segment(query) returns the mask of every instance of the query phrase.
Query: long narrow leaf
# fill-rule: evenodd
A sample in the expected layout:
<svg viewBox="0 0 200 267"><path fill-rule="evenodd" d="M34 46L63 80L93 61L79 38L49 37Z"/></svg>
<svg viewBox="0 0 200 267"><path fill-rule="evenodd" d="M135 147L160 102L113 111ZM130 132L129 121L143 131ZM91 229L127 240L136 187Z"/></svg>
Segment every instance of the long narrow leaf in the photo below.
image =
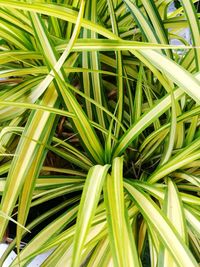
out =
<svg viewBox="0 0 200 267"><path fill-rule="evenodd" d="M107 174L109 167L109 165L102 166L98 165L92 167L89 172L87 177L82 196L77 219L75 234L74 238L73 253L71 266L74 267L78 267L80 263L81 250L82 250L84 243L86 239L86 236L90 227L100 196L105 178Z"/></svg>
<svg viewBox="0 0 200 267"><path fill-rule="evenodd" d="M153 202L153 201L148 198L146 194L129 184L125 182L125 187L136 202L137 205L141 211L146 220L152 225L154 229L157 233L160 239L165 245L173 256L174 260L181 266L185 267L190 266L199 266L189 250L184 244L170 222Z"/></svg>

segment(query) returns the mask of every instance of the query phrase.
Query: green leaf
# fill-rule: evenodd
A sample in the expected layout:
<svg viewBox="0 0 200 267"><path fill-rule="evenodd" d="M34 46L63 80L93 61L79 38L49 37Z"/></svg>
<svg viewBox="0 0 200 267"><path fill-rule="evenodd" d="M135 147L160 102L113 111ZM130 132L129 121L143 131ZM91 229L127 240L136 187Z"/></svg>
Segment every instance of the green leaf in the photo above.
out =
<svg viewBox="0 0 200 267"><path fill-rule="evenodd" d="M74 267L78 267L80 264L80 260L81 252L85 242L87 234L91 225L92 220L95 213L96 208L100 198L100 196L105 178L107 174L109 167L109 165L102 166L98 165L97 165L93 167L92 167L89 172L85 183L81 199L76 225L75 235L74 236L73 253L71 266Z"/></svg>
<svg viewBox="0 0 200 267"><path fill-rule="evenodd" d="M112 168L112 172L111 176L107 175L106 183L104 189L105 201L107 212L107 218L110 237L109 238L110 244L112 251L115 266L139 266L139 262L135 244L134 243L134 239L130 237L133 234L129 230L128 224L130 224L129 219L126 219L125 214L125 209L126 209L124 201L123 182L123 157L117 158L113 160Z"/></svg>
<svg viewBox="0 0 200 267"><path fill-rule="evenodd" d="M70 222L74 219L77 213L77 206L76 206L72 208L68 212L62 215L54 221L48 225L40 232L34 238L21 252L20 255L20 262L24 264L27 263L27 258L29 262L30 260L30 259L29 255L36 251L40 248L49 240L55 235L56 235ZM16 262L17 264L17 259L12 262L11 267L15 266Z"/></svg>
<svg viewBox="0 0 200 267"><path fill-rule="evenodd" d="M135 187L128 183L123 184L136 203L141 212L145 219L149 224L153 226L154 231L156 231L159 238L162 242L167 248L170 252L177 264L184 267L191 266L198 266L198 264L192 255L188 248L182 241L176 230L174 228L171 223L158 207L154 203L150 198L148 198L146 194L139 190Z"/></svg>
<svg viewBox="0 0 200 267"><path fill-rule="evenodd" d="M186 221L184 212L183 207L180 196L175 184L171 181L173 180L168 179L167 181L167 185L166 194L164 202L164 211L167 217L174 226L177 231L182 239L184 243L188 244L188 241L186 229ZM163 246L161 246L161 247L158 266L167 266L177 266L168 249Z"/></svg>

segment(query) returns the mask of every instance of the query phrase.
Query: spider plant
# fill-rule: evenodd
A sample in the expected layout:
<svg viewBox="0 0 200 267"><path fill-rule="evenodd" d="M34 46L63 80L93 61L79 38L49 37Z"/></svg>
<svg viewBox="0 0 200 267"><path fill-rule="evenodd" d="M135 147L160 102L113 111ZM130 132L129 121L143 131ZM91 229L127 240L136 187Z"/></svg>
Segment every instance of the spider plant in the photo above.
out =
<svg viewBox="0 0 200 267"><path fill-rule="evenodd" d="M126 267L138 266L164 267L173 266L186 267L199 266L200 260L200 202L199 198L200 184L200 132L199 127L200 105L200 34L199 15L195 8L195 0L183 0L178 8L169 13L169 6L174 2L169 0L74 0L34 1L0 0L0 176L1 211L0 216L0 239L2 239L10 221L14 222L16 226L15 237L0 260L1 266L11 250L16 246L18 256L10 266L26 266L36 256L51 249L53 253L43 262L42 267L63 266L113 266ZM182 37L181 32L189 28L192 43ZM26 241L27 245L21 250L20 241ZM181 45L171 45L174 39L178 40Z"/></svg>

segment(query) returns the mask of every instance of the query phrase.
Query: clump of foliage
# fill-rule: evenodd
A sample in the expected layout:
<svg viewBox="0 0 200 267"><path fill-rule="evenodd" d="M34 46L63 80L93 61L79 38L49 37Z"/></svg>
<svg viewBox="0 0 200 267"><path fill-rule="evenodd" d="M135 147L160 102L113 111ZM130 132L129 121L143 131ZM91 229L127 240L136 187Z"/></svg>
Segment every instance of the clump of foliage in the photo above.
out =
<svg viewBox="0 0 200 267"><path fill-rule="evenodd" d="M188 267L197 266L200 261L200 208L199 192L200 184L200 133L199 128L200 104L200 33L199 16L192 0L182 0L178 9L168 13L168 7L174 1L158 0L76 0L32 1L0 0L0 153L0 190L1 194L0 237L2 239L10 220L14 220L16 227L16 236L0 260L1 266L10 251L17 245L18 257L11 266L26 266L36 255L52 249L52 253L41 266L120 266L144 266L149 256L149 266L173 266ZM180 32L189 27L191 35L191 44L181 37ZM181 47L169 45L173 39L179 40ZM28 240L27 245L20 251L21 240Z"/></svg>

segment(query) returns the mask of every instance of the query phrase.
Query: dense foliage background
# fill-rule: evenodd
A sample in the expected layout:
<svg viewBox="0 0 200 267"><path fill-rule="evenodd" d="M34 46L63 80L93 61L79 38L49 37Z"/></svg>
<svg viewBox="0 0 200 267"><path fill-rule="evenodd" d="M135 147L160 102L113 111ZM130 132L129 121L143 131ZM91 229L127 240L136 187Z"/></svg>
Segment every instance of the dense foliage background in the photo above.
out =
<svg viewBox="0 0 200 267"><path fill-rule="evenodd" d="M188 0L176 1L174 11L168 11L174 1L168 0L37 0L30 1L0 0L0 170L0 192L1 196L0 227L0 239L5 239L6 228L13 239L0 261L0 266L11 250L17 245L18 257L11 266L26 266L30 260L41 253L53 248L53 252L41 266L117 266L121 267L144 266L173 266L186 267L199 266L200 258L200 208L199 190L200 186L200 133L199 128L200 104L200 33L199 14L196 9L197 1ZM183 33L186 29L190 32L191 40L186 40ZM21 250L21 241L25 241L27 245ZM179 46L173 44L175 39Z"/></svg>

